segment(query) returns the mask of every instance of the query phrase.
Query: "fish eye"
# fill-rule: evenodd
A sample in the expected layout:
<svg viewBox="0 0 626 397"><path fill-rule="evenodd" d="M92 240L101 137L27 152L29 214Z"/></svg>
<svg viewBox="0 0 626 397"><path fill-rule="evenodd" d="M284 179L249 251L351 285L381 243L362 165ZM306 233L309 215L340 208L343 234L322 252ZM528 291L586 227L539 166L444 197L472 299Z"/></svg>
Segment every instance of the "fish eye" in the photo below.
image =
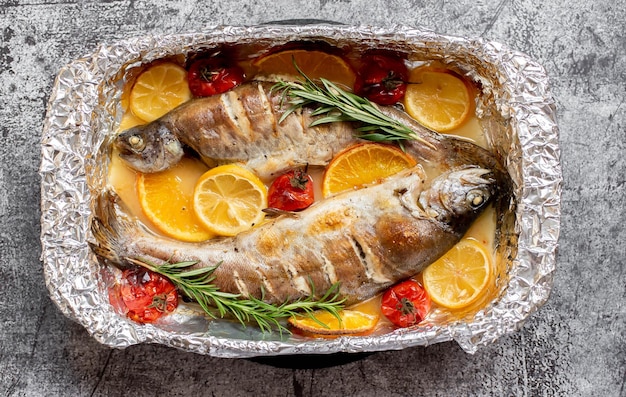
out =
<svg viewBox="0 0 626 397"><path fill-rule="evenodd" d="M145 144L144 139L140 136L136 135L132 135L128 140L128 142L131 148L136 151L140 151L144 149L145 148Z"/></svg>
<svg viewBox="0 0 626 397"><path fill-rule="evenodd" d="M485 195L482 191L478 190L472 190L466 195L466 199L471 208L476 209L482 206L485 202Z"/></svg>

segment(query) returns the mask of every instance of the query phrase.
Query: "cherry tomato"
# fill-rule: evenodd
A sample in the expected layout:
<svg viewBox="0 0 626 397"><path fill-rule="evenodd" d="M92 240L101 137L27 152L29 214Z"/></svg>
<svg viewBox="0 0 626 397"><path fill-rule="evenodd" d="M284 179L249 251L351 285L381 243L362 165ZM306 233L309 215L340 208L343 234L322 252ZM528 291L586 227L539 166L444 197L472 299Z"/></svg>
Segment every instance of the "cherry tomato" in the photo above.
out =
<svg viewBox="0 0 626 397"><path fill-rule="evenodd" d="M314 190L312 178L305 171L299 170L294 170L286 173L275 179L270 186L268 193L268 203L269 207L287 211L296 211L304 209L311 205L314 200Z"/></svg>
<svg viewBox="0 0 626 397"><path fill-rule="evenodd" d="M397 284L386 290L382 297L381 306L381 311L391 322L400 327L408 327L417 324L422 321L430 309L431 301L428 295L422 286L416 281L410 279Z"/></svg>
<svg viewBox="0 0 626 397"><path fill-rule="evenodd" d="M119 290L121 296L121 300L128 311L127 316L136 322L147 323L154 322L163 315L172 311L178 306L178 294L174 286L169 280L162 276L144 269L130 269L124 271L122 275L122 280Z"/></svg>
<svg viewBox="0 0 626 397"><path fill-rule="evenodd" d="M363 67L358 72L354 87L354 90L357 95L363 96L376 103L383 105L391 105L396 103L402 99L406 91L408 78L408 69L401 58L378 54L373 54L364 56L363 63Z"/></svg>
<svg viewBox="0 0 626 397"><path fill-rule="evenodd" d="M191 93L195 96L209 96L219 94L227 91L235 87L244 81L244 70L237 65L228 63L225 59L219 58L203 58L192 63L189 69L188 76L188 82Z"/></svg>

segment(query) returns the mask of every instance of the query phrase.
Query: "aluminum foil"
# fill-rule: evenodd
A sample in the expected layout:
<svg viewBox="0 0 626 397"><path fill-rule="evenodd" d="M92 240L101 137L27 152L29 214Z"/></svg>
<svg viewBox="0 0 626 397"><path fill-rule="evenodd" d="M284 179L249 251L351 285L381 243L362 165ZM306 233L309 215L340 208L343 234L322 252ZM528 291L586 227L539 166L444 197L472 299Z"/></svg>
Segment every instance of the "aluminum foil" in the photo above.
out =
<svg viewBox="0 0 626 397"><path fill-rule="evenodd" d="M139 37L100 46L92 53L63 67L57 76L49 102L42 136L41 181L42 228L41 237L45 279L52 299L64 314L83 325L94 338L108 346L122 348L139 343L157 343L192 352L221 357L245 357L271 355L392 350L454 340L469 354L509 333L516 331L548 298L551 289L560 223L561 174L555 107L544 68L527 56L498 43L477 39L448 36L404 26L383 27L343 26L322 23L309 25L274 24L248 27L211 27L199 33ZM226 44L249 44L262 53L265 48L284 44L296 40L324 41L335 46L359 49L384 48L402 51L413 61L440 60L474 81L482 89L477 110L489 143L508 170L514 185L512 200L501 211L497 257L501 270L494 299L477 312L465 317L432 322L429 326L397 330L381 335L318 340L274 333L264 335L253 327L243 328L227 321L208 321L197 314L192 305L184 305L166 321L157 325L138 324L117 313L109 302L107 288L113 272L99 263L87 244L90 239L91 199L105 186L108 158L102 144L113 134L121 118L120 94L129 69L160 58L176 55L184 57L193 52Z"/></svg>

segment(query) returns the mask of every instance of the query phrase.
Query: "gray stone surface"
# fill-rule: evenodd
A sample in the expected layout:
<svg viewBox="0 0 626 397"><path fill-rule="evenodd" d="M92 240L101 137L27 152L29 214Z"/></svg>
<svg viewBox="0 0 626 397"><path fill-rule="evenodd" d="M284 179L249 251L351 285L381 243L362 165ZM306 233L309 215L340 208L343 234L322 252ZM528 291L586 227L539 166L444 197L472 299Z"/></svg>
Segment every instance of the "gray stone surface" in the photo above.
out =
<svg viewBox="0 0 626 397"><path fill-rule="evenodd" d="M1 134L0 209L0 396L177 396L190 395L349 396L626 396L626 292L625 253L626 121L626 1L532 0L469 1L385 0L281 0L248 2L240 0L195 1L191 0L38 1L0 0L0 128ZM519 331L470 356L453 343L364 355L272 360L232 360L199 356L153 345L136 346L118 351L99 345L81 327L64 317L48 297L42 274L39 239L39 142L45 109L55 75L61 66L93 50L98 43L151 33L175 33L193 31L210 24L251 24L290 18L318 18L354 24L407 24L455 35L479 36L499 41L531 55L547 68L558 107L564 177L562 230L553 292L547 304Z"/></svg>

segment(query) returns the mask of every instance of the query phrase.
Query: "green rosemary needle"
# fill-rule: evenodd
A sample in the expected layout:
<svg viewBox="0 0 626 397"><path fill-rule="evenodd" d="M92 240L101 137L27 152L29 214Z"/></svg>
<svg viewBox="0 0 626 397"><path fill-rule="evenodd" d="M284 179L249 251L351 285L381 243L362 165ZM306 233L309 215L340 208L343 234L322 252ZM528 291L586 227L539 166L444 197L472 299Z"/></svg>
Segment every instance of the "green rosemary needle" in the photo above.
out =
<svg viewBox="0 0 626 397"><path fill-rule="evenodd" d="M334 122L349 121L359 122L363 125L357 128L359 138L377 142L397 142L402 148L402 141L409 140L417 140L432 148L434 146L426 141L410 128L402 123L386 115L372 102L368 99L346 91L326 79L320 77L318 85L299 69L295 62L294 65L303 78L298 81L285 81L281 80L273 86L271 90L281 90L283 95L283 102L286 98L290 105L278 122L281 122L292 113L302 107L312 105L316 107L312 115L323 116L314 121L311 126Z"/></svg>
<svg viewBox="0 0 626 397"><path fill-rule="evenodd" d="M312 315L315 310L326 310L340 320L340 312L346 299L341 299L338 292L339 283L333 284L320 299L314 299L315 292L313 283L310 284L312 292L310 297L291 302L285 302L279 305L272 305L254 297L244 298L239 294L220 291L218 287L212 283L215 279L214 272L220 264L210 267L191 269L189 268L198 263L194 261L173 263L168 262L158 265L145 260L128 259L133 263L166 277L185 295L198 303L205 312L212 318L223 318L229 315L234 317L244 326L249 323L256 323L263 332L269 332L276 327L281 333L289 330L279 321L297 315Z"/></svg>

